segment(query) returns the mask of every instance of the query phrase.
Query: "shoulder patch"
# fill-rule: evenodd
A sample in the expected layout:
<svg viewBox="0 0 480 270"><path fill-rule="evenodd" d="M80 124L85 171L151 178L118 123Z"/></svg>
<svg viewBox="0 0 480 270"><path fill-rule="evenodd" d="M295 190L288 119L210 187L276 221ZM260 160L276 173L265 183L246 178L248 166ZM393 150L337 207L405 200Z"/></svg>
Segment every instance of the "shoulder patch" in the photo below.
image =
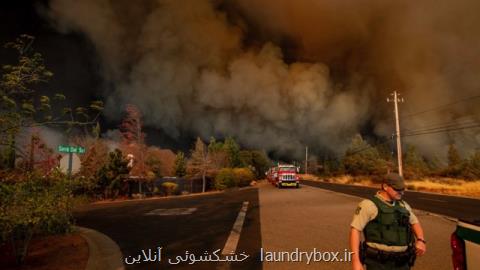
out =
<svg viewBox="0 0 480 270"><path fill-rule="evenodd" d="M360 207L362 206L358 206L355 211L355 215L358 215L360 212L362 208Z"/></svg>

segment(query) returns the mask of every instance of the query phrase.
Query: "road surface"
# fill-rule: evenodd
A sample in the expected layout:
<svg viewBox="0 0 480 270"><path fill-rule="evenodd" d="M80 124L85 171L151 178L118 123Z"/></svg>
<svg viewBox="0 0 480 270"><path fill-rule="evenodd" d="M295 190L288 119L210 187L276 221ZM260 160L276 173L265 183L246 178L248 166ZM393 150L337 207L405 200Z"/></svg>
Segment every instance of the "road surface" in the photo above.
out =
<svg viewBox="0 0 480 270"><path fill-rule="evenodd" d="M306 185L302 185L300 189L278 189L265 182L261 182L257 187L199 196L180 197L91 205L75 213L78 225L94 229L106 234L118 244L124 256L137 256L142 250L163 248L163 257L161 262L144 262L132 265L126 265L126 269L351 269L348 259L348 241L349 225L354 211L361 198ZM428 246L427 254L418 260L415 269L451 270L449 238L455 227L455 223L447 219L416 210L417 215L423 225ZM210 262L182 263L175 265L167 263L169 258L173 260L177 256L184 256L187 251L197 255L225 248L233 230L239 232L238 245L235 254L243 253L250 255L247 260L230 264ZM234 228L245 202L249 202L245 217L240 230ZM317 254L308 262L307 254ZM287 251L291 259L298 262L288 262ZM271 261L282 256L284 261ZM338 258L333 263L323 260ZM317 255L322 253L322 261Z"/></svg>
<svg viewBox="0 0 480 270"><path fill-rule="evenodd" d="M207 195L166 198L91 205L84 209L75 213L78 225L96 230L108 236L119 245L124 257L130 256L135 257L145 250L151 249L154 253L158 247L162 247L162 262L143 262L132 265L126 265L126 269L224 269L222 263L212 263L198 262L190 265L186 261L176 265L167 263L169 258L174 262L177 255L184 257L187 252L201 256L205 252L212 253L218 249L223 249L230 234L236 219L244 201L249 202L236 252L236 254L244 252L250 256L246 261L230 265L230 269L261 269L261 265L258 255L261 245L260 225L258 199L258 191L256 188Z"/></svg>
<svg viewBox="0 0 480 270"><path fill-rule="evenodd" d="M309 186L303 184L300 189L278 189L266 183L259 186L262 246L265 250L276 251L291 251L297 249L308 252L316 249L325 252L339 252L341 256L348 247L349 225L355 209L361 198ZM419 258L414 270L429 269L444 270L451 269L449 238L451 234L455 229L455 223L449 220L420 211L415 211L425 230L425 237L428 243L426 256ZM308 264L305 262L264 262L264 269L351 269L350 262L327 262L321 261Z"/></svg>
<svg viewBox="0 0 480 270"><path fill-rule="evenodd" d="M451 196L420 192L410 191L406 191L404 197L405 200L414 208L455 218L467 218L480 219L480 200L471 198ZM321 188L357 196L365 198L370 197L376 192L376 188L348 185L338 184L314 181L309 181L303 180L302 183L307 185Z"/></svg>

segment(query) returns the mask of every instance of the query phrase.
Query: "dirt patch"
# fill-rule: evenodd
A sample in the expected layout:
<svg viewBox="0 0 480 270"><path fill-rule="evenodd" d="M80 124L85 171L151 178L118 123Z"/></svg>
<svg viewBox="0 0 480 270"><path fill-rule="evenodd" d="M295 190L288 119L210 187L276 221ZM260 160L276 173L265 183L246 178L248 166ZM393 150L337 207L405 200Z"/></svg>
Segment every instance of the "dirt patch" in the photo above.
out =
<svg viewBox="0 0 480 270"><path fill-rule="evenodd" d="M0 263L2 270L50 270L54 269L59 270L85 270L89 254L88 245L86 241L77 233L65 235L50 236L32 239L24 266L18 267L15 263L15 259L10 245L6 245L0 246Z"/></svg>

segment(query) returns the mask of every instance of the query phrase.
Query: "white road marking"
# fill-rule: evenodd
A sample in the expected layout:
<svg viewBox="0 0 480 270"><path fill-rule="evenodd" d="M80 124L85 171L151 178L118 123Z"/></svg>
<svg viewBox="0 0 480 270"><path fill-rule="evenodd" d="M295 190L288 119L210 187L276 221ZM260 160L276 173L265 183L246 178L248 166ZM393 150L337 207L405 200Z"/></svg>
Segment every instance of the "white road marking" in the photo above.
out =
<svg viewBox="0 0 480 270"><path fill-rule="evenodd" d="M235 253L238 243L243 225L247 210L249 203L248 201L244 201L241 209L234 224L230 234L228 238L222 251L222 255L228 255L232 253Z"/></svg>
<svg viewBox="0 0 480 270"><path fill-rule="evenodd" d="M155 209L145 214L146 215L152 215L165 216L184 215L189 215L196 211L198 209L196 208L175 208L165 209L161 208L159 209Z"/></svg>

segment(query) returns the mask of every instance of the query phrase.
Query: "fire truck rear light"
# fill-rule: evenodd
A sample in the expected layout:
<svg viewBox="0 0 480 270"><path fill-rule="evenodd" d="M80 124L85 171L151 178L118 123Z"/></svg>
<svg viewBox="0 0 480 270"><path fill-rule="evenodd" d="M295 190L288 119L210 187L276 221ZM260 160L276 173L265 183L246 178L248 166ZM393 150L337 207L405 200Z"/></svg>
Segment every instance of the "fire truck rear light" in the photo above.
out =
<svg viewBox="0 0 480 270"><path fill-rule="evenodd" d="M464 241L457 236L455 232L451 235L451 247L453 252L452 255L453 269L456 270L465 270L466 268L465 255L465 245Z"/></svg>

